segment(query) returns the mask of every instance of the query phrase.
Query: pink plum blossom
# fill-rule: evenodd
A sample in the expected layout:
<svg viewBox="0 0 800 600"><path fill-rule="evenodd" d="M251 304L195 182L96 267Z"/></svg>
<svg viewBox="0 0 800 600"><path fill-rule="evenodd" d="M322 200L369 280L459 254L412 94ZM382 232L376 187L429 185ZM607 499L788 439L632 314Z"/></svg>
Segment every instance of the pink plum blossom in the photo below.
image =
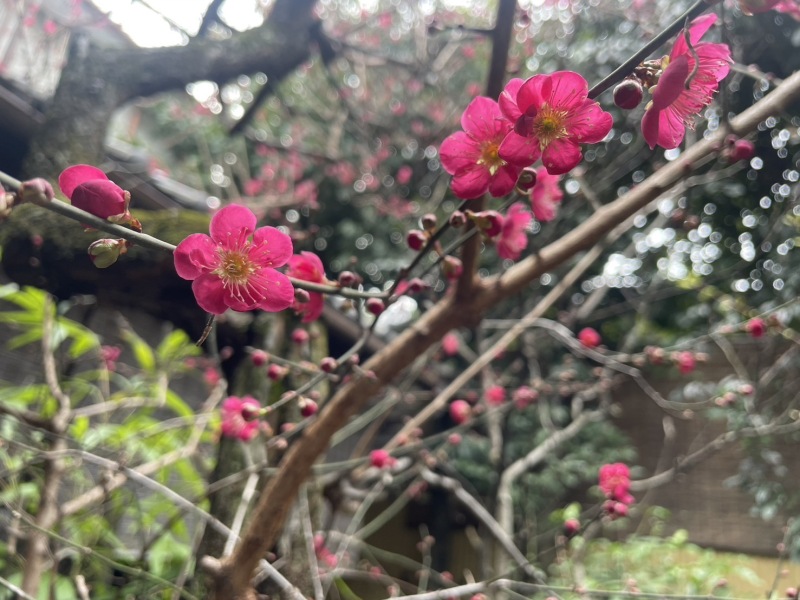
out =
<svg viewBox="0 0 800 600"><path fill-rule="evenodd" d="M442 339L442 349L445 355L450 356L455 356L459 351L460 345L460 341L457 335L451 333L447 333Z"/></svg>
<svg viewBox="0 0 800 600"><path fill-rule="evenodd" d="M370 452L370 463L372 466L380 469L385 468L390 468L396 463L396 459L389 454L389 452L383 449L377 449Z"/></svg>
<svg viewBox="0 0 800 600"><path fill-rule="evenodd" d="M726 44L698 43L701 38L716 21L716 14L708 14L694 20L688 30L693 52L687 44L684 33L679 34L669 56L662 60L664 69L659 78L658 85L651 89L653 98L646 111L642 123L642 132L651 149L658 145L666 149L677 148L683 140L686 128L694 128L694 116L710 103L719 83L729 72L731 59L730 50ZM700 61L695 61L694 53Z"/></svg>
<svg viewBox="0 0 800 600"><path fill-rule="evenodd" d="M249 441L258 433L259 427L259 423L256 417L261 407L257 400L249 396L242 398L231 396L224 400L222 406L222 433L224 436L239 439L243 441Z"/></svg>
<svg viewBox="0 0 800 600"><path fill-rule="evenodd" d="M539 168L536 172L536 182L530 193L531 203L534 217L541 222L553 221L557 213L558 207L563 197L563 192L559 185L560 177L556 175L552 175L544 168Z"/></svg>
<svg viewBox="0 0 800 600"><path fill-rule="evenodd" d="M116 184L110 181L104 172L98 168L89 165L79 164L67 168L59 175L58 182L62 192L71 201L72 205L102 219L117 218L127 214L130 195Z"/></svg>
<svg viewBox="0 0 800 600"><path fill-rule="evenodd" d="M527 211L522 203L514 203L510 207L505 217L503 216L502 229L496 242L498 256L504 259L517 260L522 252L528 245L527 229L532 219L531 213Z"/></svg>
<svg viewBox="0 0 800 600"><path fill-rule="evenodd" d="M294 289L287 276L275 270L290 259L293 249L290 237L272 226L256 228L257 220L253 212L244 206L233 204L223 208L212 217L209 235L199 233L190 235L179 244L174 253L176 271L180 277L193 281L192 289L199 306L211 314L222 314L228 308L238 311L264 310L270 312L278 312L291 306L294 300Z"/></svg>
<svg viewBox="0 0 800 600"><path fill-rule="evenodd" d="M411 180L413 175L413 170L410 166L406 165L402 165L397 171L395 179L399 185L404 185L408 184Z"/></svg>
<svg viewBox="0 0 800 600"><path fill-rule="evenodd" d="M488 388L485 392L484 396L487 403L492 406L497 406L501 405L505 402L506 398L506 391L503 387L498 385L495 385Z"/></svg>
<svg viewBox="0 0 800 600"><path fill-rule="evenodd" d="M327 284L327 280L321 259L315 253L304 251L297 255L292 256L289 260L287 272L288 276L297 279L314 283ZM295 300L292 306L295 311L302 316L302 322L307 323L317 320L321 315L324 305L324 300L322 294L317 292L308 292L309 301L302 303Z"/></svg>
<svg viewBox="0 0 800 600"><path fill-rule="evenodd" d="M758 317L754 317L748 321L745 327L746 331L754 338L760 338L765 334L766 330L766 324L764 320Z"/></svg>
<svg viewBox="0 0 800 600"><path fill-rule="evenodd" d="M512 79L507 85L499 100L499 105L505 117L514 123L513 131L506 136L499 149L500 157L511 164L523 167L531 165L540 158L549 173L555 175L567 173L579 163L582 157L580 144L600 142L607 136L613 124L612 116L601 109L598 103L588 98L588 84L582 76L570 71L561 71L546 75L536 75L523 82L519 79Z"/></svg>
<svg viewBox="0 0 800 600"><path fill-rule="evenodd" d="M449 407L449 414L452 421L458 425L464 424L470 417L472 412L471 406L465 400L457 399L452 402Z"/></svg>
<svg viewBox="0 0 800 600"><path fill-rule="evenodd" d="M528 386L521 386L515 390L512 395L512 399L517 409L521 410L534 403L535 403L539 396L538 391Z"/></svg>
<svg viewBox="0 0 800 600"><path fill-rule="evenodd" d="M606 464L600 467L598 476L600 489L609 500L627 505L633 503L634 499L630 494L630 471L628 466L623 463L614 463L612 464Z"/></svg>
<svg viewBox="0 0 800 600"><path fill-rule="evenodd" d="M588 327L581 330L578 334L578 340L586 347L592 349L598 347L602 341L599 333L593 328Z"/></svg>
<svg viewBox="0 0 800 600"><path fill-rule="evenodd" d="M478 96L469 104L461 118L462 131L453 134L444 140L440 149L440 157L444 169L453 176L452 187L454 194L463 199L472 199L480 197L488 191L494 197L504 196L513 190L520 168L505 161L498 154L499 147L512 127L511 122L504 118L496 102L490 98Z"/></svg>
<svg viewBox="0 0 800 600"><path fill-rule="evenodd" d="M683 351L675 353L674 358L680 372L685 375L692 373L696 367L696 359L694 354L690 351Z"/></svg>

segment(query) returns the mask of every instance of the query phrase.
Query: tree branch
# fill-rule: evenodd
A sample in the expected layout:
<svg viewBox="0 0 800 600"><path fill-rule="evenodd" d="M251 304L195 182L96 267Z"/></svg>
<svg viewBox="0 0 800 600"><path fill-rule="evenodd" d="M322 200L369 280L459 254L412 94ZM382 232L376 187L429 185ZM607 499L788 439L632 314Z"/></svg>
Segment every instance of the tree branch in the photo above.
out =
<svg viewBox="0 0 800 600"><path fill-rule="evenodd" d="M452 296L446 297L364 364L364 369L373 371L377 377L357 379L342 387L328 403L326 407L285 455L278 471L265 488L253 513L251 524L233 555L223 562L215 575L215 598L234 600L254 597L248 581L259 559L274 543L281 531L289 510L301 485L309 475L314 462L325 450L331 437L387 383L430 346L440 340L447 331L479 316L496 303L520 292L543 273L550 271L580 252L591 247L613 229L694 170L699 160L717 151L725 131L692 145L679 159L668 164L626 194L601 209L571 232L509 269L505 274L487 279L477 288L473 297L457 306ZM733 132L741 136L753 131L761 121L786 109L800 98L800 71L788 78L770 94L730 122Z"/></svg>

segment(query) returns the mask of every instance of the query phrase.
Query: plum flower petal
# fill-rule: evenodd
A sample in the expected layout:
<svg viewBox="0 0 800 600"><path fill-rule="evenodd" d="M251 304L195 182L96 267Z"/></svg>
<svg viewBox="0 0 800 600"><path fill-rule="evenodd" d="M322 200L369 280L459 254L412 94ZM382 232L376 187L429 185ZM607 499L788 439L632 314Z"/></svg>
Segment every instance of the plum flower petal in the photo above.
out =
<svg viewBox="0 0 800 600"><path fill-rule="evenodd" d="M255 230L257 221L254 213L249 209L241 205L231 204L214 214L211 220L210 229L210 236L215 242L224 244L231 243L232 236L241 235L250 236Z"/></svg>
<svg viewBox="0 0 800 600"><path fill-rule="evenodd" d="M514 80L501 95L503 113L508 117L519 115L514 122L513 131L507 135L499 149L500 158L511 164L523 167L528 166L541 157L544 165L548 172L556 175L568 172L578 164L582 157L580 145L586 143L598 143L608 134L613 124L613 118L594 101L588 98L588 84L581 75L569 71L561 71L546 75L535 75L521 84Z"/></svg>
<svg viewBox="0 0 800 600"><path fill-rule="evenodd" d="M222 314L228 308L238 311L262 310L276 312L286 309L294 302L294 289L288 278L275 268L285 265L291 255L291 240L288 235L272 227L256 228L256 217L248 208L238 205L229 205L217 212L212 219L210 226L211 236L203 234L193 234L184 239L177 247L174 253L175 268L180 277L193 281L192 290L200 307L213 314Z"/></svg>
<svg viewBox="0 0 800 600"><path fill-rule="evenodd" d="M298 255L291 256L288 260L288 266L287 275L294 278L315 283L326 284L327 280L321 259L315 253L303 251ZM324 307L324 300L322 294L317 292L309 292L309 302L299 302L295 300L292 307L298 314L302 315L301 321L305 323L315 321L320 317Z"/></svg>
<svg viewBox="0 0 800 600"><path fill-rule="evenodd" d="M716 21L716 15L710 14L695 19L687 31L693 49L687 45L685 33L678 36L670 53L664 60L666 66L660 76L657 86L652 89L653 100L646 110L642 123L642 130L644 137L651 149L658 145L666 149L677 148L683 140L686 128L694 128L694 116L699 114L711 101L720 81L729 73L731 59L729 47L725 44L701 43L700 39Z"/></svg>
<svg viewBox="0 0 800 600"><path fill-rule="evenodd" d="M480 197L487 192L496 197L502 196L513 190L520 169L502 159L498 154L500 145L513 125L504 117L497 102L487 97L476 97L468 106L461 118L461 124L464 131L455 133L446 138L440 147L440 159L445 170L453 176L452 189L457 196L463 199L472 199Z"/></svg>
<svg viewBox="0 0 800 600"><path fill-rule="evenodd" d="M517 260L528 244L527 229L532 219L531 213L526 210L523 204L518 202L511 205L506 216L503 219L502 229L497 240L497 252L499 257L504 259Z"/></svg>
<svg viewBox="0 0 800 600"><path fill-rule="evenodd" d="M211 238L204 234L197 233L189 236L182 241L183 250L180 254L175 254L174 259L176 271L180 277L188 280L192 280L198 277L204 272L213 269L213 265L216 259L216 254L217 246Z"/></svg>
<svg viewBox="0 0 800 600"><path fill-rule="evenodd" d="M79 164L67 168L59 175L58 182L60 188L62 192L67 198L71 198L74 190L81 184L87 181L96 180L109 180L104 171L91 165Z"/></svg>
<svg viewBox="0 0 800 600"><path fill-rule="evenodd" d="M533 214L536 219L541 222L547 222L553 220L557 213L557 207L563 197L563 192L559 186L560 176L549 174L545 168L539 168L536 172L536 182L530 193Z"/></svg>
<svg viewBox="0 0 800 600"><path fill-rule="evenodd" d="M256 399L249 396L242 398L231 396L224 400L221 408L222 424L222 434L227 437L231 437L244 441L250 441L258 433L259 427L259 421L254 417L261 408L260 404Z"/></svg>
<svg viewBox="0 0 800 600"><path fill-rule="evenodd" d="M521 86L523 85L524 80L517 78L512 78L506 85L498 100L499 108L506 119L513 123L522 116L517 103L517 95Z"/></svg>

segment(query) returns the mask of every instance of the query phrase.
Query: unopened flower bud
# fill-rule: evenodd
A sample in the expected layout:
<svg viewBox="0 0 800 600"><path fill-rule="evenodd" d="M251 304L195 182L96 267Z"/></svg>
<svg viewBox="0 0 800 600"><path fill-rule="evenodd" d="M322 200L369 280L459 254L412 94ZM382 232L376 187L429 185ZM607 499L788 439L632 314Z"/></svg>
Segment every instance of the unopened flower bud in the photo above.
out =
<svg viewBox="0 0 800 600"><path fill-rule="evenodd" d="M458 210L453 212L450 216L449 221L450 226L454 228L460 228L464 226L467 222L467 218L464 212Z"/></svg>
<svg viewBox="0 0 800 600"><path fill-rule="evenodd" d="M413 278L408 281L408 293L417 293L421 291L427 287L427 286L423 280L419 278Z"/></svg>
<svg viewBox="0 0 800 600"><path fill-rule="evenodd" d="M241 410L241 415L244 421L249 422L256 420L259 416L260 412L260 407L248 402L242 405Z"/></svg>
<svg viewBox="0 0 800 600"><path fill-rule="evenodd" d="M288 373L288 369L282 366L275 364L271 364L268 368L267 372L267 376L274 381L279 381L283 379Z"/></svg>
<svg viewBox="0 0 800 600"><path fill-rule="evenodd" d="M301 328L297 328L292 331L291 336L292 342L299 345L308 342L310 336L307 330Z"/></svg>
<svg viewBox="0 0 800 600"><path fill-rule="evenodd" d="M316 414L318 410L318 406L316 402L307 398L303 397L299 399L298 404L301 414L305 419Z"/></svg>
<svg viewBox="0 0 800 600"><path fill-rule="evenodd" d="M738 139L734 141L729 153L730 161L733 163L741 161L749 161L755 154L755 145L750 141L746 139Z"/></svg>
<svg viewBox="0 0 800 600"><path fill-rule="evenodd" d="M473 215L473 220L475 224L481 231L485 235L490 238L497 236L502 231L503 221L503 217L499 212L492 210L485 211L482 211Z"/></svg>
<svg viewBox="0 0 800 600"><path fill-rule="evenodd" d="M320 362L320 369L326 373L330 373L334 371L338 368L338 361L334 358L329 356L323 358Z"/></svg>
<svg viewBox="0 0 800 600"><path fill-rule="evenodd" d="M310 296L309 292L305 290L298 287L294 287L295 292L294 293L295 299L298 303L302 304L306 303L310 301Z"/></svg>
<svg viewBox="0 0 800 600"><path fill-rule="evenodd" d="M465 400L457 399L452 402L449 407L449 415L453 422L458 425L465 423L469 418L472 412L471 406Z"/></svg>
<svg viewBox="0 0 800 600"><path fill-rule="evenodd" d="M418 230L410 230L407 235L407 243L410 249L417 251L421 250L425 245L427 238L426 234L422 231Z"/></svg>
<svg viewBox="0 0 800 600"><path fill-rule="evenodd" d="M385 309L385 305L383 301L379 298L370 298L366 300L365 306L367 311L376 316L380 315Z"/></svg>
<svg viewBox="0 0 800 600"><path fill-rule="evenodd" d="M263 366L269 359L269 354L263 350L257 349L252 351L251 356L251 361L254 366L259 367Z"/></svg>
<svg viewBox="0 0 800 600"><path fill-rule="evenodd" d="M391 467L395 463L395 459L389 453L389 452L383 449L377 449L370 452L370 464L374 467L381 469L387 467Z"/></svg>
<svg viewBox="0 0 800 600"><path fill-rule="evenodd" d="M344 271L339 274L338 278L338 282L341 287L350 287L354 285L358 282L358 276L354 273L350 271Z"/></svg>
<svg viewBox="0 0 800 600"><path fill-rule="evenodd" d="M127 250L127 244L126 240L118 239L100 239L89 245L88 252L90 258L95 266L99 268L107 268L116 262L121 254L124 254Z"/></svg>
<svg viewBox="0 0 800 600"><path fill-rule="evenodd" d="M424 230L429 231L434 230L437 226L438 221L436 215L432 213L427 213L421 217L420 222L421 225Z"/></svg>
<svg viewBox="0 0 800 600"><path fill-rule="evenodd" d="M517 181L516 186L517 189L520 193L525 194L531 190L536 184L537 178L536 169L527 166L520 174Z"/></svg>
<svg viewBox="0 0 800 600"><path fill-rule="evenodd" d="M643 98L643 88L638 79L626 78L615 87L613 93L614 103L619 107L626 110L630 110L636 108L641 102Z"/></svg>
<svg viewBox="0 0 800 600"><path fill-rule="evenodd" d="M569 538L573 537L579 532L581 527L580 522L576 519L567 519L563 525L564 535Z"/></svg>
<svg viewBox="0 0 800 600"><path fill-rule="evenodd" d="M48 202L54 199L55 195L52 185L46 180L41 178L36 178L22 182L19 191L19 195L22 202L28 202L37 203Z"/></svg>

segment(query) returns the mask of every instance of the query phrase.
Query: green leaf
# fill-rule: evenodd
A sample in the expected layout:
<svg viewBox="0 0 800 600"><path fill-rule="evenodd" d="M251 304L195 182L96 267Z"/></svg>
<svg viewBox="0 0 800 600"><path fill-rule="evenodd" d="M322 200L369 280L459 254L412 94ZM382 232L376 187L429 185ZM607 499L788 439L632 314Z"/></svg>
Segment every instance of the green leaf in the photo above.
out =
<svg viewBox="0 0 800 600"><path fill-rule="evenodd" d="M200 355L200 348L195 345L186 332L182 330L174 330L165 337L158 346L156 352L160 365L166 365L170 363L183 360L188 357Z"/></svg>
<svg viewBox="0 0 800 600"><path fill-rule="evenodd" d="M166 393L166 405L174 412L178 415L184 417L192 417L195 415L194 411L187 403L183 401L181 397L171 389L168 389Z"/></svg>
<svg viewBox="0 0 800 600"><path fill-rule="evenodd" d="M141 369L150 374L155 373L156 359L152 349L145 341L130 329L124 329L122 333L123 338L130 346Z"/></svg>
<svg viewBox="0 0 800 600"><path fill-rule="evenodd" d="M80 416L75 418L71 426L71 435L76 441L81 442L89 429L89 418L85 416Z"/></svg>
<svg viewBox="0 0 800 600"><path fill-rule="evenodd" d="M334 579L335 586L344 600L361 600L359 596L354 593L350 587L346 584L342 578L338 577Z"/></svg>

